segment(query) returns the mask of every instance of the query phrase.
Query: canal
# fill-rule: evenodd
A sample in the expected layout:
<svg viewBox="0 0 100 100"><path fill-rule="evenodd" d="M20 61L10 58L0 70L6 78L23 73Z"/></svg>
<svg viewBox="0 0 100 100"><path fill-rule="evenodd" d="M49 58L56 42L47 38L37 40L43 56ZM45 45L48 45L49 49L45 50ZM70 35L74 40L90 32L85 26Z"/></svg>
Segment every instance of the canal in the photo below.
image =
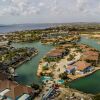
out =
<svg viewBox="0 0 100 100"><path fill-rule="evenodd" d="M76 89L80 91L82 91L86 93L92 93L93 94L100 93L100 71L98 71L89 76L75 80L68 84L69 87Z"/></svg>
<svg viewBox="0 0 100 100"><path fill-rule="evenodd" d="M34 82L34 83L41 84L41 80L37 77L36 72L37 74L38 65L41 58L49 51L54 47L50 45L44 45L39 42L34 42L32 43L16 43L12 44L13 46L17 48L24 47L34 47L38 49L39 50L39 54L35 57L34 57L29 61L23 64L16 69L17 74L18 72L19 77L15 79L17 80L16 81L22 84L30 85L31 84ZM68 84L70 86L68 87L74 88L81 91L88 93L100 93L100 71L98 71L93 74L87 77L78 79ZM80 42L81 43L83 43L91 46L95 48L100 51L100 44L97 44L97 41L92 39L82 38Z"/></svg>
<svg viewBox="0 0 100 100"><path fill-rule="evenodd" d="M100 93L100 71L98 71L89 76L75 80L68 84L69 87L82 91L86 93L94 93L92 94ZM95 48L100 51L100 44L97 44L98 41L96 40L84 38L82 38L80 42L81 43L83 43Z"/></svg>
<svg viewBox="0 0 100 100"><path fill-rule="evenodd" d="M54 47L50 45L44 45L39 42L35 42L31 43L14 43L11 45L17 48L26 47L33 47L37 48L39 52L38 55L37 55L34 57L29 61L25 63L20 66L18 66L20 67L16 69L17 74L18 72L19 78L18 76L15 80L20 83L22 84L29 85L33 83L33 82L37 84L41 84L41 80L38 78L36 74L37 74L38 65L41 58L49 51Z"/></svg>

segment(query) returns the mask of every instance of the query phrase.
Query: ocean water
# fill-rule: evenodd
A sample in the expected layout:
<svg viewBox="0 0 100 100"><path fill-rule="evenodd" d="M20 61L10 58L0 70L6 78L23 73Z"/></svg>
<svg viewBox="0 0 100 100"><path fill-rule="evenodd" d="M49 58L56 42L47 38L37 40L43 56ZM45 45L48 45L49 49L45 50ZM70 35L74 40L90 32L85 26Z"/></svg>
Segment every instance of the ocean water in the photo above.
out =
<svg viewBox="0 0 100 100"><path fill-rule="evenodd" d="M6 25L0 26L0 34L5 33L17 31L30 30L39 29L43 29L53 27L61 24L55 24L57 23L53 24L49 23L51 24L20 24L16 25L18 24L12 25Z"/></svg>

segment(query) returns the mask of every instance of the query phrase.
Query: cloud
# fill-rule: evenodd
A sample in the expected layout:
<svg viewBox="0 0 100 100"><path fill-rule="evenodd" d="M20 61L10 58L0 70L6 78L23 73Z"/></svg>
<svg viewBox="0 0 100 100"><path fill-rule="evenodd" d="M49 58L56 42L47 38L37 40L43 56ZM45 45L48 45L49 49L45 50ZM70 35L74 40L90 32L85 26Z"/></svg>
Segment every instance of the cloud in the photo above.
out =
<svg viewBox="0 0 100 100"><path fill-rule="evenodd" d="M89 19L93 17L96 18L95 16L99 16L98 19L100 16L100 0L0 0L0 16L8 16L8 15L16 17L15 16L19 17L18 16L24 17L25 15L25 17L29 16L27 17L37 18L42 20L47 18L48 19L54 19L52 18L59 19L68 19L66 18L74 20L79 19Z"/></svg>
<svg viewBox="0 0 100 100"><path fill-rule="evenodd" d="M37 5L40 7L46 6L45 5L45 3L41 2Z"/></svg>
<svg viewBox="0 0 100 100"><path fill-rule="evenodd" d="M40 10L38 7L34 6L34 2L31 2L31 0L8 0L9 5L6 5L4 8L3 6L1 10L0 8L1 11L0 12L1 17L3 15L13 15L11 16L15 15L13 16L20 15L31 15L38 14ZM2 0L3 2L7 2L7 0ZM40 4L41 7L43 4Z"/></svg>

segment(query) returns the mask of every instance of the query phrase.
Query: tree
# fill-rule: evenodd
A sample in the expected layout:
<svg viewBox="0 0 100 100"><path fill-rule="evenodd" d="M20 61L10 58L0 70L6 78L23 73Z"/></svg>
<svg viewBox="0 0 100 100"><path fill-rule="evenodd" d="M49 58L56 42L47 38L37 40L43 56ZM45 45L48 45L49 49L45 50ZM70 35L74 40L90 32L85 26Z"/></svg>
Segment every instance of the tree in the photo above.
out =
<svg viewBox="0 0 100 100"><path fill-rule="evenodd" d="M36 90L40 89L40 86L34 83L30 85L32 86L31 87Z"/></svg>
<svg viewBox="0 0 100 100"><path fill-rule="evenodd" d="M100 100L100 94L98 94L94 96L93 100Z"/></svg>
<svg viewBox="0 0 100 100"><path fill-rule="evenodd" d="M60 78L66 80L64 79L68 79L67 74L68 76L67 72L65 72L59 75Z"/></svg>

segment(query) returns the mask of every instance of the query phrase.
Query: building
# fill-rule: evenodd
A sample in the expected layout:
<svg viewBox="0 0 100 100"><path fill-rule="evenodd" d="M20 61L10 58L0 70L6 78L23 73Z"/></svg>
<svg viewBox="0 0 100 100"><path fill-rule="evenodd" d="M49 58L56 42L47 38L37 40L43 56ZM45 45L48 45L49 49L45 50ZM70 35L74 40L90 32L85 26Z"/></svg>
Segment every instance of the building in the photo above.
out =
<svg viewBox="0 0 100 100"><path fill-rule="evenodd" d="M48 92L43 96L42 100L49 100L49 99L53 94L54 96L55 88L50 88Z"/></svg>
<svg viewBox="0 0 100 100"><path fill-rule="evenodd" d="M74 64L74 66L76 66L77 73L78 72L81 74L83 74L91 71L93 68L90 63L88 63L85 61L79 61Z"/></svg>
<svg viewBox="0 0 100 100"><path fill-rule="evenodd" d="M98 64L100 59L100 55L99 52L91 51L87 51L83 53L82 61L83 60L93 63L91 64L96 65Z"/></svg>
<svg viewBox="0 0 100 100"><path fill-rule="evenodd" d="M8 79L7 75L8 76L7 74L2 72L1 70L0 72L0 80L2 81Z"/></svg>
<svg viewBox="0 0 100 100"><path fill-rule="evenodd" d="M52 59L59 59L60 57L60 59L64 57L66 54L67 56L68 51L64 49L56 49L54 50L53 50L47 54L47 58Z"/></svg>
<svg viewBox="0 0 100 100"><path fill-rule="evenodd" d="M66 72L69 74L74 74L76 70L76 66L69 66L66 68Z"/></svg>
<svg viewBox="0 0 100 100"><path fill-rule="evenodd" d="M17 98L20 98L23 94L29 94L32 93L33 89L30 87L18 84L16 82L12 82L13 81L5 80L0 82L0 89L1 91L0 94L3 94L1 95L1 98L5 97L10 98L10 100L18 100ZM8 92L3 92L5 90L6 91L8 89L10 90ZM3 93L2 92L3 92ZM20 99L19 100L20 100Z"/></svg>
<svg viewBox="0 0 100 100"><path fill-rule="evenodd" d="M0 46L3 46L8 44L8 41L2 41L1 43L0 41Z"/></svg>

